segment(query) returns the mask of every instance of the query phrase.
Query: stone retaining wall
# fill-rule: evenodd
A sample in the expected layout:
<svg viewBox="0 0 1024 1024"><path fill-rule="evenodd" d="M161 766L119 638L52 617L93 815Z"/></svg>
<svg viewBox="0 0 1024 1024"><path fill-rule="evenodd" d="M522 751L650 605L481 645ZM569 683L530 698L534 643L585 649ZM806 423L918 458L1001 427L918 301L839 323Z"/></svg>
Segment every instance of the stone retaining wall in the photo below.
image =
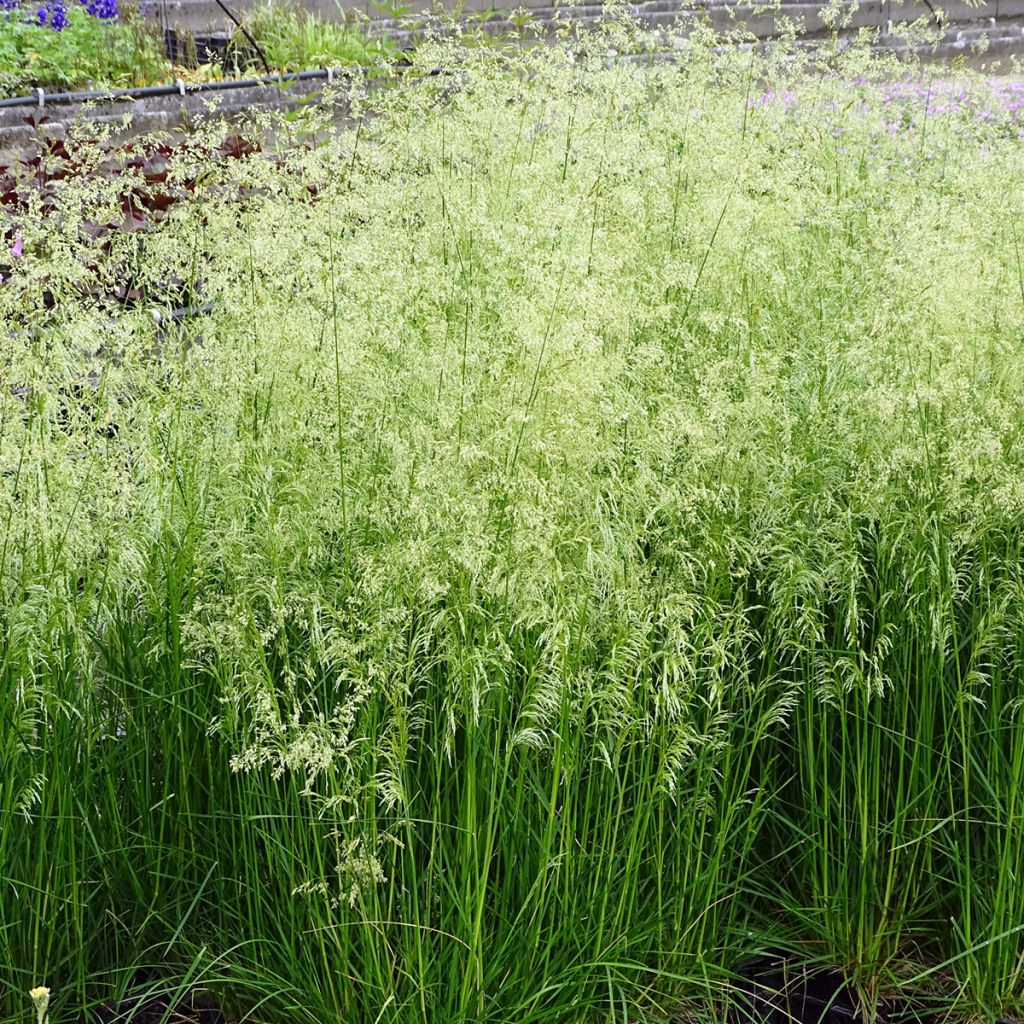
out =
<svg viewBox="0 0 1024 1024"><path fill-rule="evenodd" d="M214 0L162 0L161 9L166 22L196 31L231 28L231 24ZM983 20L989 18L1024 17L1024 0L993 0L977 5L968 4L962 0L931 0L932 7L943 9L951 22ZM437 0L442 8L451 9L458 7L470 14L494 8L496 12L524 9L534 12L541 18L550 15L554 8L553 0ZM302 0L301 6L329 20L337 20L339 10L357 12L376 22L387 22L389 18L370 0ZM725 0L709 0L702 2L675 1L667 6L667 12L674 15L681 11L706 12L712 21L729 20L735 15L746 17L754 7ZM819 13L826 5L803 0L781 0L781 13L795 12L807 16L809 29L821 24ZM922 2L892 5L905 8L906 18L912 18L928 11ZM239 14L259 4L262 0L231 0L228 5ZM601 4L571 3L562 4L563 10L573 13L580 9ZM640 2L632 5L642 14L658 5ZM428 3L413 3L412 12L432 5ZM861 10L878 4L860 3ZM850 0L843 0L842 6L852 7ZM756 33L756 22L750 22Z"/></svg>
<svg viewBox="0 0 1024 1024"><path fill-rule="evenodd" d="M74 103L46 103L42 106L0 108L0 162L8 162L20 154L38 149L38 137L63 138L69 126L81 120L118 129L127 113L131 120L127 134L138 134L156 131L172 131L191 121L216 114L237 118L259 111L286 111L312 99L322 101L325 81L303 81L274 85L253 86L215 92L199 92L88 104ZM44 119L37 127L27 122Z"/></svg>
<svg viewBox="0 0 1024 1024"><path fill-rule="evenodd" d="M682 12L706 15L713 24L721 26L742 20L756 36L772 34L775 21L773 13L754 13L755 5L729 0L641 0L628 5L640 19L655 24L669 24ZM1024 18L1024 0L988 0L979 4L970 4L962 0L929 0L933 8L942 10L951 25L964 26ZM233 26L214 0L162 0L162 16L168 24L196 31L230 31ZM929 11L921 0L904 3L891 0L864 0L854 15L854 25L884 27L889 20L912 20ZM552 0L438 0L441 7L452 10L458 6L469 15L493 9L499 21L502 13L521 9L530 11L541 22L552 20L556 8ZM372 0L301 0L302 7L329 20L337 20L339 11L359 13L384 30L396 27ZM826 4L805 0L781 0L779 15L802 19L807 33L813 35L825 29L820 15ZM600 13L601 2L576 2L562 4L559 10L575 19L588 20ZM263 0L231 0L229 6L240 15ZM855 7L850 0L843 0L841 7ZM429 5L414 3L412 11Z"/></svg>

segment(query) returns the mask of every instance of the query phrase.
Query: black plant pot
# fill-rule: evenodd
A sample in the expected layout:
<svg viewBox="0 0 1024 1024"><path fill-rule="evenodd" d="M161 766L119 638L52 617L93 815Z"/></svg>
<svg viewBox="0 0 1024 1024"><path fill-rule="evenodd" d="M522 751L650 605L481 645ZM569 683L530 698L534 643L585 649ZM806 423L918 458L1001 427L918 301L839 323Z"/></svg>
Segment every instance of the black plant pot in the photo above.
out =
<svg viewBox="0 0 1024 1024"><path fill-rule="evenodd" d="M234 46L231 35L224 33L196 34L168 27L165 31L165 48L169 61L180 66L194 68L205 64L218 66L227 73L239 71L251 65L255 56L248 45Z"/></svg>

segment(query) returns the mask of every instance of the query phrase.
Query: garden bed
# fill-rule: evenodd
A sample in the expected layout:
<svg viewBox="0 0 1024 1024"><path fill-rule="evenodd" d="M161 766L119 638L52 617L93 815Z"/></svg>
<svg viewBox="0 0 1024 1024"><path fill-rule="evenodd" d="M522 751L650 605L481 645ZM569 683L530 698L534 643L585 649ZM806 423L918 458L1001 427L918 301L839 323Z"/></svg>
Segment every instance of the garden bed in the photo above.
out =
<svg viewBox="0 0 1024 1024"><path fill-rule="evenodd" d="M19 0L4 0L0 13L0 101L41 93L57 94L156 88L184 81L190 86L218 84L222 80L288 75L338 66L368 66L394 53L388 41L372 39L354 25L327 23L277 0L250 11L246 23L238 23L233 34L220 33L199 35L168 26L158 33L156 23L133 8L118 9L117 0L49 0L36 9Z"/></svg>
<svg viewBox="0 0 1024 1024"><path fill-rule="evenodd" d="M50 1024L133 1009L163 1013L202 992L201 1013L284 1024L551 1024L681 1020L764 1024L990 1022L1024 1014L1024 795L1024 415L1022 194L1005 186L1024 177L1024 87L854 47L749 46L695 31L672 64L611 60L643 48L634 27L617 20L565 47L500 53L447 40L426 43L392 89L355 97L347 122L315 109L277 125L286 144L269 153L213 124L168 150L63 146L5 172L0 307L8 341L0 365L0 758L0 876L11 910L0 930L0 1017L17 1020L48 985ZM151 306L207 312L158 323Z"/></svg>

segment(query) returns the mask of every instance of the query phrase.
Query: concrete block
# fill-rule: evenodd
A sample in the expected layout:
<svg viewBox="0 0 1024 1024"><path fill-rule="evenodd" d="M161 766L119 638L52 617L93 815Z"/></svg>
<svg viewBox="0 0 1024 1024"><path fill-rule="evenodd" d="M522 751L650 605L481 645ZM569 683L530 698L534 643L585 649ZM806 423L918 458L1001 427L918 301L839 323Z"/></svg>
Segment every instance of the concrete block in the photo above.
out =
<svg viewBox="0 0 1024 1024"><path fill-rule="evenodd" d="M706 14L709 20L719 32L741 27L758 36L768 36L774 32L774 15L770 12L757 11L754 7L743 4L717 4L706 7Z"/></svg>
<svg viewBox="0 0 1024 1024"><path fill-rule="evenodd" d="M823 5L819 3L787 3L780 8L779 14L802 21L805 33L809 35L817 35L825 33L829 30L822 18ZM885 22L883 0L867 0L854 10L844 12L849 19L848 28L854 30L866 27L881 27Z"/></svg>
<svg viewBox="0 0 1024 1024"><path fill-rule="evenodd" d="M973 5L963 0L932 0L932 6L937 10L942 9L948 22L969 22L990 17L996 14L994 2ZM926 5L918 0L909 2L899 2L892 0L889 4L889 17L896 22L908 22L916 20L931 13Z"/></svg>

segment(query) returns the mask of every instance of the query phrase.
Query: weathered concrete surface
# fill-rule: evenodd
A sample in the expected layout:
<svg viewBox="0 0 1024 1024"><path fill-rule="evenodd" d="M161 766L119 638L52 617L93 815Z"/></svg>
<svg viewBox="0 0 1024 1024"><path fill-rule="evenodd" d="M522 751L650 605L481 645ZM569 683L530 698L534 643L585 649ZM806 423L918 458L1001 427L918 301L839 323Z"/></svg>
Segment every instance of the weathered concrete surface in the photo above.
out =
<svg viewBox="0 0 1024 1024"><path fill-rule="evenodd" d="M847 23L841 34L850 34L863 29L876 29L882 45L897 35L900 24L932 16L933 9L942 20L944 36L936 54L941 57L969 56L983 36L987 42L989 59L1024 51L1024 0L988 0L979 4L963 0L840 0L840 22ZM807 39L821 38L831 31L823 17L825 4L816 0L779 0L776 12L755 7L756 0L633 0L623 8L641 23L664 34L668 46L688 33L680 19L705 19L718 30L741 29L763 40L779 32L783 22L796 23L801 36ZM450 11L458 4L464 17L486 16L486 30L494 33L523 31L509 16L513 10L526 10L535 21L529 32L542 38L558 18L585 25L599 21L604 10L602 0L579 0L561 3L557 0L437 0L442 8ZM350 16L367 19L370 30L403 46L415 43L415 24L427 22L432 0L404 0L408 10L395 18L394 9L403 0L300 0L303 7L328 19ZM164 0L161 9L166 22L194 32L230 31L232 26L214 0ZM233 0L239 14L264 0Z"/></svg>

